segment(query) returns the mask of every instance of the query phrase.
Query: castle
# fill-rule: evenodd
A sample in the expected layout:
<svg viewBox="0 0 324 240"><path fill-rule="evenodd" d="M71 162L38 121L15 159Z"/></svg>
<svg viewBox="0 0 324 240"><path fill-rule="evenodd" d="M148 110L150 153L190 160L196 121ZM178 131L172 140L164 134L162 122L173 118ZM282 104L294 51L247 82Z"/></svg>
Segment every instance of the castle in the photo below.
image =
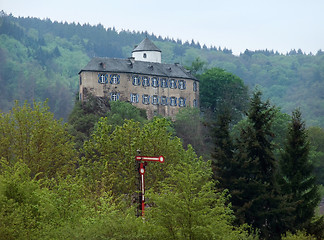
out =
<svg viewBox="0 0 324 240"><path fill-rule="evenodd" d="M132 57L125 59L94 57L79 73L80 78L79 87L79 99L84 102L91 93L93 96L107 98L111 101L126 101L137 107L145 110L149 119L153 118L153 116L158 115L173 117L178 113L179 109L187 106L192 107L198 107L199 101L199 81L187 70L177 63L173 64L167 64L161 63L161 50L154 45L147 37L132 51Z"/></svg>

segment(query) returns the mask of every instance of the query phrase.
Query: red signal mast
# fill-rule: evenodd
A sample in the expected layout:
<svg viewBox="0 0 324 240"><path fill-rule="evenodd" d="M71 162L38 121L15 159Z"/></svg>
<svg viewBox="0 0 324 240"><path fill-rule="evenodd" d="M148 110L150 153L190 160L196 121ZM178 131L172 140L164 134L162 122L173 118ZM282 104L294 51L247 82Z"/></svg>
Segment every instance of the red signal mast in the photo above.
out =
<svg viewBox="0 0 324 240"><path fill-rule="evenodd" d="M139 203L141 211L141 216L144 216L145 202L145 181L144 183L145 166L146 166L148 161L164 163L164 158L162 155L158 157L142 156L137 156L136 155L135 160L139 162L139 168L138 168L140 179L140 186Z"/></svg>

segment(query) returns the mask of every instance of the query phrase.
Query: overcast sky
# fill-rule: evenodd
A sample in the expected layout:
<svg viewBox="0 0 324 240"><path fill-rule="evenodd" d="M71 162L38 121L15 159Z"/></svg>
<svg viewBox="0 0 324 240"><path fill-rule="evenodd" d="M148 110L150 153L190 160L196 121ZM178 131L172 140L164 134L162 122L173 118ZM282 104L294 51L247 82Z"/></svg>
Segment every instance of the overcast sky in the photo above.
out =
<svg viewBox="0 0 324 240"><path fill-rule="evenodd" d="M209 0L185 0L113 0L48 0L0 0L0 9L15 16L32 17L43 19L48 18L52 20L72 22L87 23L94 25L100 23L106 27L114 27L118 30L145 31L159 35L184 41L193 39L202 45L231 48L236 55L246 49L252 50L269 49L285 53L293 49L301 49L307 53L311 52L315 54L320 49L324 50L324 0Z"/></svg>

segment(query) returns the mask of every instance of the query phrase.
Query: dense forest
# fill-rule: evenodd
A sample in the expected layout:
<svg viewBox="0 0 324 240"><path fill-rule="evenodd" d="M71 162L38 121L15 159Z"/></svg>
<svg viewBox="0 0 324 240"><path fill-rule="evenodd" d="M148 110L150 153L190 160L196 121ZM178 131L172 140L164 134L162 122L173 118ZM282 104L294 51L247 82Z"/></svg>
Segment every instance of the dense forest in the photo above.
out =
<svg viewBox="0 0 324 240"><path fill-rule="evenodd" d="M182 62L200 81L200 108L182 108L173 120L158 116L148 120L145 112L126 102L111 102L91 96L86 102L77 101L78 71L94 56L125 58L129 56L133 47L146 36L145 32L117 31L112 28L106 29L101 25L94 26L53 22L49 19L17 18L1 12L0 25L0 225L0 239L205 239L290 240L305 239L324 239L324 216L318 207L324 195L324 152L323 107L324 52L306 55L300 50L282 54L266 50L252 52L247 50L239 56L234 56L230 50L208 46L148 35L161 50L164 62ZM140 171L134 160L139 151L144 156L165 156L165 162L157 164L150 162L145 167L145 215L141 216L142 207L138 181Z"/></svg>
<svg viewBox="0 0 324 240"><path fill-rule="evenodd" d="M300 50L293 50L284 54L271 50L246 51L238 56L233 55L230 49L223 49L213 46L206 46L194 41L186 42L149 34L145 32L133 32L129 30L117 31L113 28L106 28L100 24L93 26L86 24L56 22L49 19L42 20L34 18L17 18L2 12L0 20L0 84L2 91L0 98L0 109L7 112L13 105L15 100L28 100L30 103L32 99L43 101L48 98L48 103L57 118L62 118L66 120L73 107L74 96L77 91L79 70L94 56L125 58L129 57L134 46L140 42L147 35L162 51L162 61L168 63L179 62L186 66L190 66L197 58L204 63L204 69L219 67L240 77L251 90L258 85L263 92L265 97L269 99L285 113L289 113L298 106L302 110L307 125L324 127L324 101L323 97L324 87L324 53L320 49L317 53L305 54Z"/></svg>

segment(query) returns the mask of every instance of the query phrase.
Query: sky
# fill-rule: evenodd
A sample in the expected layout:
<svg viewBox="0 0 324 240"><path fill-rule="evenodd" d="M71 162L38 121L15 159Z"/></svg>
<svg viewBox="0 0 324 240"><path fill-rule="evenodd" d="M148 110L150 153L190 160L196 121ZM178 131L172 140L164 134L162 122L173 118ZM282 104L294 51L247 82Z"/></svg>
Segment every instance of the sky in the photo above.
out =
<svg viewBox="0 0 324 240"><path fill-rule="evenodd" d="M236 54L243 52L247 49L252 50L273 50L282 53L286 53L293 49L300 49L304 52L316 54L319 49L324 50L324 0L198 0L164 0L160 1L152 0L54 0L0 0L0 10L17 17L36 17L42 19L48 18L54 21L63 22L88 23L92 25L102 24L106 28L113 27L117 30L144 31L165 37L180 39L184 42L193 40L208 47L213 46L230 49Z"/></svg>

